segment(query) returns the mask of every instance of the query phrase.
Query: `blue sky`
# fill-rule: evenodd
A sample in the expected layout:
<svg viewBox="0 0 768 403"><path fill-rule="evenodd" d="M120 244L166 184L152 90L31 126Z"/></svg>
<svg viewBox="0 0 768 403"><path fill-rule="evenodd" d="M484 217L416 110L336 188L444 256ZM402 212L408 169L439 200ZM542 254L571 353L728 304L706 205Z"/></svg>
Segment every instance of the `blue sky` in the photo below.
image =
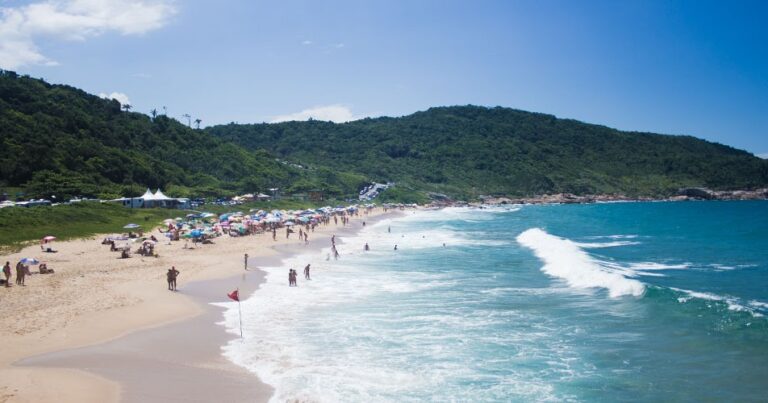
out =
<svg viewBox="0 0 768 403"><path fill-rule="evenodd" d="M768 156L768 1L423 1L248 1L0 0L0 66L52 82L69 84L93 93L126 97L137 112L167 106L168 114L181 120L184 113L202 119L204 125L234 122L247 123L312 117L341 121L368 116L401 116L434 106L471 104L513 107L629 130L692 135Z"/></svg>

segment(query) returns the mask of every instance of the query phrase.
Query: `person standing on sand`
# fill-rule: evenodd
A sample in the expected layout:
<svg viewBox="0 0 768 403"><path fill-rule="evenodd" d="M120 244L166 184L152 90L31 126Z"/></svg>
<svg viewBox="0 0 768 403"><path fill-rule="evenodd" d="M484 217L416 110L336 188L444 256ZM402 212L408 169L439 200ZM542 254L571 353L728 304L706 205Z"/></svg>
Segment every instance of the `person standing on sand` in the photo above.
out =
<svg viewBox="0 0 768 403"><path fill-rule="evenodd" d="M10 287L10 283L11 271L10 263L8 260L3 267L3 273L5 278L6 284L5 282L5 287Z"/></svg>
<svg viewBox="0 0 768 403"><path fill-rule="evenodd" d="M24 286L25 274L24 266L21 261L19 261L16 266L16 284Z"/></svg>
<svg viewBox="0 0 768 403"><path fill-rule="evenodd" d="M244 270L248 270L248 259L249 255L246 253L244 256Z"/></svg>
<svg viewBox="0 0 768 403"><path fill-rule="evenodd" d="M168 270L167 274L168 288L169 290L176 291L176 279L180 272L174 268L176 267L172 265L172 268Z"/></svg>
<svg viewBox="0 0 768 403"><path fill-rule="evenodd" d="M310 280L311 280L310 275L310 264L308 264L304 269L305 279Z"/></svg>
<svg viewBox="0 0 768 403"><path fill-rule="evenodd" d="M276 241L276 229L274 226L272 229L273 241Z"/></svg>

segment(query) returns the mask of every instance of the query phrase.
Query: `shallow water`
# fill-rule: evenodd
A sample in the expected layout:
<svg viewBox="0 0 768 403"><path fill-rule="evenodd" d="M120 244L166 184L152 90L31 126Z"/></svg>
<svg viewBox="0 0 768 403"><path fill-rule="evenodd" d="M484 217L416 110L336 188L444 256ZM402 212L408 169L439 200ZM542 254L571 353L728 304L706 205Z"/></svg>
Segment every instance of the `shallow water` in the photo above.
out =
<svg viewBox="0 0 768 403"><path fill-rule="evenodd" d="M366 227L358 236L342 239L340 260L326 260L328 251L296 257L269 271L266 285L242 304L245 338L223 346L224 355L277 388L273 402L294 398L318 401L618 401L720 400L759 401L768 396L768 255L768 202L688 202L529 206L507 208L422 211ZM299 288L287 287L287 267L300 271L308 263L312 264L312 281L299 279ZM224 325L237 334L237 306L229 303ZM366 241L372 250L363 252Z"/></svg>

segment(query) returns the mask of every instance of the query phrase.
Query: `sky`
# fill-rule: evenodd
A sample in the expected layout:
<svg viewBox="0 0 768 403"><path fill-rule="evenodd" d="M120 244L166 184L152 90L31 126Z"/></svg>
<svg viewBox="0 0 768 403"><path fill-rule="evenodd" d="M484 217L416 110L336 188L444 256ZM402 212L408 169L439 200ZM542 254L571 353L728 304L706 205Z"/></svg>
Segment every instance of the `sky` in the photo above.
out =
<svg viewBox="0 0 768 403"><path fill-rule="evenodd" d="M743 149L768 159L768 22L768 1L646 0L599 1L381 0L332 1L138 0L0 0L0 68L76 87L132 105L134 111L164 110L181 121L201 119L203 126L233 122L254 123L314 118L339 122L378 116L403 116L435 106L466 105L500 106L545 113L626 130L691 135Z"/></svg>

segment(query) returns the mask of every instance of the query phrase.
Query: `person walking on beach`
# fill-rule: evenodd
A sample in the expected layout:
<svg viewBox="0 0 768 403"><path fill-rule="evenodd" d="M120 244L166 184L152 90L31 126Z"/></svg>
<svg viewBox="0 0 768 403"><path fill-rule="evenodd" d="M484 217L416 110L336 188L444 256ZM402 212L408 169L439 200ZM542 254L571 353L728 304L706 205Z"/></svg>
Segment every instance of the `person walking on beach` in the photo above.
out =
<svg viewBox="0 0 768 403"><path fill-rule="evenodd" d="M399 245L395 244L394 249L396 252L398 250L398 246Z"/></svg>
<svg viewBox="0 0 768 403"><path fill-rule="evenodd" d="M168 289L174 291L176 291L176 279L180 272L174 268L176 267L174 266L168 270L167 275Z"/></svg>
<svg viewBox="0 0 768 403"><path fill-rule="evenodd" d="M308 265L304 268L304 271L305 279L310 280L311 280L310 275L310 264L306 264Z"/></svg>
<svg viewBox="0 0 768 403"><path fill-rule="evenodd" d="M368 243L365 243L364 247L364 251L369 251L370 249Z"/></svg>
<svg viewBox="0 0 768 403"><path fill-rule="evenodd" d="M20 261L19 261L16 266L16 284L24 286L25 276L25 268L22 262Z"/></svg>
<svg viewBox="0 0 768 403"><path fill-rule="evenodd" d="M274 226L272 229L273 241L276 241L276 229Z"/></svg>
<svg viewBox="0 0 768 403"><path fill-rule="evenodd" d="M10 283L11 271L10 263L8 260L3 267L3 272L5 279L5 287L10 287Z"/></svg>
<svg viewBox="0 0 768 403"><path fill-rule="evenodd" d="M248 270L248 259L249 255L247 254L248 253L244 254L244 270Z"/></svg>

